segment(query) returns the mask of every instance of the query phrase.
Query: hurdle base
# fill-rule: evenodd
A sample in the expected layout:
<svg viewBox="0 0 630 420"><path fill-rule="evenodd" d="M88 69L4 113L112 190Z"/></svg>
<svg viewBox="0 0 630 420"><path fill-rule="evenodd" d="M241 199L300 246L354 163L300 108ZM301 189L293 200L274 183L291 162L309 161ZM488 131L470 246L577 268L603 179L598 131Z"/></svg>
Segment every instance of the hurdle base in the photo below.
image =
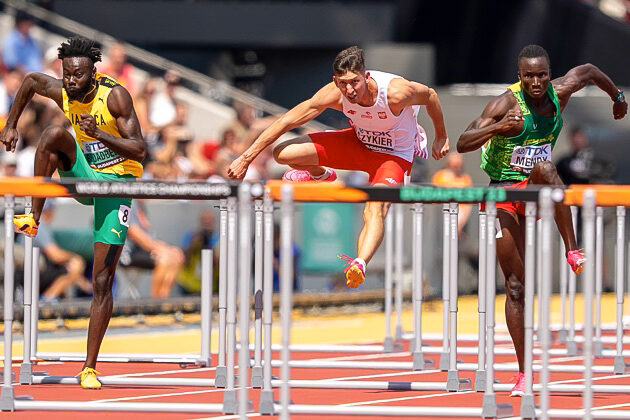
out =
<svg viewBox="0 0 630 420"><path fill-rule="evenodd" d="M572 340L573 341L567 341L567 356L570 357L577 356L581 354L582 353L581 349L582 350L580 346L578 346L576 341Z"/></svg>
<svg viewBox="0 0 630 420"><path fill-rule="evenodd" d="M563 328L563 329L558 330L557 335L557 342L561 344L563 344L567 343L568 335L568 334L567 330Z"/></svg>
<svg viewBox="0 0 630 420"><path fill-rule="evenodd" d="M0 411L11 411L11 412L15 411L15 407L14 398L15 400L14 390L12 386L6 387L8 386L2 386L0 397Z"/></svg>
<svg viewBox="0 0 630 420"><path fill-rule="evenodd" d="M238 413L238 404L236 390L235 389L229 390L224 391L224 396L222 414L227 415L233 415Z"/></svg>
<svg viewBox="0 0 630 420"><path fill-rule="evenodd" d="M261 366L254 366L252 369L251 384L252 388L262 388L263 386L263 367Z"/></svg>
<svg viewBox="0 0 630 420"><path fill-rule="evenodd" d="M593 344L593 356L596 358L603 358L603 345L601 341L600 340L596 340Z"/></svg>
<svg viewBox="0 0 630 420"><path fill-rule="evenodd" d="M477 370L475 374L475 391L480 392L485 392L486 384L486 371L484 370Z"/></svg>
<svg viewBox="0 0 630 420"><path fill-rule="evenodd" d="M32 368L33 364L29 362L25 362L21 364L20 369L20 384L25 385L31 385L32 383L32 378L33 372Z"/></svg>
<svg viewBox="0 0 630 420"><path fill-rule="evenodd" d="M413 371L430 370L435 369L435 364L433 360L424 358L423 352L419 351L413 353Z"/></svg>
<svg viewBox="0 0 630 420"><path fill-rule="evenodd" d="M449 361L450 357L449 352L442 352L440 355L439 366L439 370L442 371L448 371L449 369Z"/></svg>
<svg viewBox="0 0 630 420"><path fill-rule="evenodd" d="M521 401L521 405L520 414L521 418L526 419L536 419L536 411L535 400L533 395L523 395Z"/></svg>
<svg viewBox="0 0 630 420"><path fill-rule="evenodd" d="M397 325L396 327L395 334L395 340L398 341L402 340L403 338L403 329L401 325Z"/></svg>
<svg viewBox="0 0 630 420"><path fill-rule="evenodd" d="M482 413L481 418L505 418L513 416L513 409L512 405L508 404L496 404L496 394L490 395L484 395L483 402Z"/></svg>
<svg viewBox="0 0 630 420"><path fill-rule="evenodd" d="M385 337L383 345L383 349L385 353L389 353L394 352L394 343L392 337Z"/></svg>
<svg viewBox="0 0 630 420"><path fill-rule="evenodd" d="M216 367L215 378L215 387L218 388L225 388L227 385L227 367L225 366L218 366Z"/></svg>
<svg viewBox="0 0 630 420"><path fill-rule="evenodd" d="M471 391L472 389L472 382L468 379L459 379L458 370L448 370L448 376L447 380L446 389L448 392L452 392Z"/></svg>
<svg viewBox="0 0 630 420"><path fill-rule="evenodd" d="M272 390L261 390L259 410L260 408L260 414L265 415L275 415L274 406L274 394Z"/></svg>
<svg viewBox="0 0 630 420"><path fill-rule="evenodd" d="M614 365L613 372L615 375L619 375L626 374L630 373L630 365L625 363L625 360L623 356L618 355L614 357Z"/></svg>

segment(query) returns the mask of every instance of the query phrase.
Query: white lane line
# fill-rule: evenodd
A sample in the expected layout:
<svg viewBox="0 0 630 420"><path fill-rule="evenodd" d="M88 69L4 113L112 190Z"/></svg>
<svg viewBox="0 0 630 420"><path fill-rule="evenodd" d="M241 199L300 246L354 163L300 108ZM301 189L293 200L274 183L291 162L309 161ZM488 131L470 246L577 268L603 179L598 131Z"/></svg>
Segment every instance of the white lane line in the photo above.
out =
<svg viewBox="0 0 630 420"><path fill-rule="evenodd" d="M329 357L312 359L306 359L304 360L319 361L340 361L361 360L378 359L385 358L406 357L411 356L411 352L399 352L395 353L384 353L366 354L346 356Z"/></svg>
<svg viewBox="0 0 630 420"><path fill-rule="evenodd" d="M136 377L148 376L159 375L166 375L175 373L192 372L201 372L212 371L216 370L216 367L209 368L184 369L173 370L157 371L123 374L102 376L105 378L115 378Z"/></svg>
<svg viewBox="0 0 630 420"><path fill-rule="evenodd" d="M438 373L442 371L438 370L424 370L422 371L407 371L391 373L386 373L367 375L357 376L353 376L334 378L334 380L342 381L346 380L363 379L383 377L392 376L418 375L432 373Z"/></svg>
<svg viewBox="0 0 630 420"><path fill-rule="evenodd" d="M630 403L619 403L621 404L616 404L605 406L603 406L593 407L592 410L599 410L617 408L626 407L630 406Z"/></svg>
<svg viewBox="0 0 630 420"><path fill-rule="evenodd" d="M239 415L220 415L222 416L208 417L193 419L194 420L225 420L240 419ZM258 417L263 415L259 413L248 413L247 415L248 419L250 417Z"/></svg>
<svg viewBox="0 0 630 420"><path fill-rule="evenodd" d="M404 397L388 399L368 401L354 403L338 404L338 406L353 406L366 405L391 402L401 401L416 399L423 399L436 397L440 397L448 395L459 395L472 393L476 393L478 391L463 391L459 392L448 392L437 394L432 394L417 396Z"/></svg>
<svg viewBox="0 0 630 420"><path fill-rule="evenodd" d="M186 395L202 394L206 393L223 392L225 389L212 389L210 390L191 391L183 392L172 393L160 394L148 395L129 397L123 397L110 399L96 400L90 402L98 403L111 402L128 401L144 399L156 398L177 396Z"/></svg>

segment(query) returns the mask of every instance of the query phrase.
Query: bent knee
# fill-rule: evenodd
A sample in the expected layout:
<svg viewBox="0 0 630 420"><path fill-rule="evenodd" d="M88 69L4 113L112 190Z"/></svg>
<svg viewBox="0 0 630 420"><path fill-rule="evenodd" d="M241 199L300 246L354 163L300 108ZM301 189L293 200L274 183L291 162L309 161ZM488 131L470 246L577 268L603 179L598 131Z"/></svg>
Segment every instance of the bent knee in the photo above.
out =
<svg viewBox="0 0 630 420"><path fill-rule="evenodd" d="M532 170L530 175L530 179L535 183L540 184L555 184L557 181L557 170L555 165L550 161L543 161L536 164Z"/></svg>
<svg viewBox="0 0 630 420"><path fill-rule="evenodd" d="M42 132L41 141L45 143L49 143L59 139L68 135L69 134L65 128L59 125L52 125L45 128Z"/></svg>

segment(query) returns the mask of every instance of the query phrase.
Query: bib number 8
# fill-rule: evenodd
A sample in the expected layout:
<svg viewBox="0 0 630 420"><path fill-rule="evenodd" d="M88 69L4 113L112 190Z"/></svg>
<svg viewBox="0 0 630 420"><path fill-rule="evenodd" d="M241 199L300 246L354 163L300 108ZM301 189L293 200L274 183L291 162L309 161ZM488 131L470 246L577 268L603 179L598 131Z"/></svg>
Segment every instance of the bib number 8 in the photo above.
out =
<svg viewBox="0 0 630 420"><path fill-rule="evenodd" d="M124 205L120 205L118 213L118 216L120 224L126 227L129 227L130 211L131 211L130 207Z"/></svg>

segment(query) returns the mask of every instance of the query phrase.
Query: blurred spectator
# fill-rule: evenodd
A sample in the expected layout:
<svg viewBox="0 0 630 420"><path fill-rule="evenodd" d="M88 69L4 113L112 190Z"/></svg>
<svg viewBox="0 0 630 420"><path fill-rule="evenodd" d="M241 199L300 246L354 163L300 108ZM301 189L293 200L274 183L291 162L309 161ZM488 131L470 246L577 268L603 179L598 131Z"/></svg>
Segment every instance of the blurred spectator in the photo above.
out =
<svg viewBox="0 0 630 420"><path fill-rule="evenodd" d="M44 56L44 73L50 76L58 79L62 79L62 61L58 57L58 47L54 46L49 48L46 52Z"/></svg>
<svg viewBox="0 0 630 420"><path fill-rule="evenodd" d="M1 172L2 176L16 176L16 171L17 163L16 154L8 152L4 152L2 156L2 165Z"/></svg>
<svg viewBox="0 0 630 420"><path fill-rule="evenodd" d="M150 122L149 117L149 105L156 91L156 86L157 80L154 78L148 78L144 83L139 92L134 98L134 105L143 134L144 137L150 148L154 147L157 141L158 131Z"/></svg>
<svg viewBox="0 0 630 420"><path fill-rule="evenodd" d="M178 279L178 284L181 290L186 294L200 294L201 290L201 250L206 249L214 249L218 242L218 236L215 232L216 228L216 221L214 213L211 209L204 209L200 215L199 226L197 230L187 232L182 241L182 247L186 260ZM218 281L218 264L214 264L215 271ZM215 262L218 262L218 253L214 252L214 256ZM213 291L219 283L215 284L213 272Z"/></svg>
<svg viewBox="0 0 630 420"><path fill-rule="evenodd" d="M153 270L151 293L152 297L159 298L169 297L184 261L184 255L181 249L159 240L155 239L151 225L147 217L143 200L134 200L132 207L127 238L120 259L120 264L125 267L135 267Z"/></svg>
<svg viewBox="0 0 630 420"><path fill-rule="evenodd" d="M53 235L50 225L54 216L54 200L48 198L42 212L37 236L33 240L33 246L39 247L45 260L46 264L45 269L40 271L40 292L42 301L56 301L62 294L66 293L71 286L75 285L87 294L91 294L91 285L84 276L85 266L85 260L80 256L64 249L58 244Z"/></svg>
<svg viewBox="0 0 630 420"><path fill-rule="evenodd" d="M445 157L445 167L434 174L432 181L433 184L440 187L445 187L464 188L473 186L471 177L467 174L463 172L463 158L459 153L452 151ZM470 215L472 209L472 205L468 205L460 204L458 218L458 232L461 235Z"/></svg>
<svg viewBox="0 0 630 420"><path fill-rule="evenodd" d="M282 261L280 259L280 226L275 223L274 230L273 273L273 288L274 292L279 292L280 288L280 274ZM300 281L299 277L300 269L300 260L301 252L296 242L292 241L293 267L293 291L300 291Z"/></svg>
<svg viewBox="0 0 630 420"><path fill-rule="evenodd" d="M151 125L159 129L160 129L172 123L176 117L176 101L174 95L176 89L179 85L181 80L178 74L170 70L164 74L164 88L154 94L150 100L149 105L149 121Z"/></svg>
<svg viewBox="0 0 630 420"><path fill-rule="evenodd" d="M22 70L18 69L13 69L6 74L4 78L4 85L6 90L6 94L8 110L13 104L16 95L23 80L25 74Z"/></svg>
<svg viewBox="0 0 630 420"><path fill-rule="evenodd" d="M115 43L110 46L105 56L103 64L99 65L99 72L106 74L114 78L119 83L126 88L134 98L137 93L137 88L134 79L134 69L133 65L127 62L125 48L121 43Z"/></svg>
<svg viewBox="0 0 630 420"><path fill-rule="evenodd" d="M563 181L566 185L577 184L606 183L611 183L615 170L615 164L609 160L596 156L594 151L589 145L589 141L584 131L581 127L575 127L571 130L570 137L570 142L571 150L569 154L560 158L557 164L557 171Z"/></svg>
<svg viewBox="0 0 630 420"><path fill-rule="evenodd" d="M18 11L15 18L15 28L6 36L3 46L3 56L4 62L9 69L18 69L24 73L37 71L39 73L42 69L42 56L40 48L32 37L30 31L34 23L32 18L23 12Z"/></svg>

